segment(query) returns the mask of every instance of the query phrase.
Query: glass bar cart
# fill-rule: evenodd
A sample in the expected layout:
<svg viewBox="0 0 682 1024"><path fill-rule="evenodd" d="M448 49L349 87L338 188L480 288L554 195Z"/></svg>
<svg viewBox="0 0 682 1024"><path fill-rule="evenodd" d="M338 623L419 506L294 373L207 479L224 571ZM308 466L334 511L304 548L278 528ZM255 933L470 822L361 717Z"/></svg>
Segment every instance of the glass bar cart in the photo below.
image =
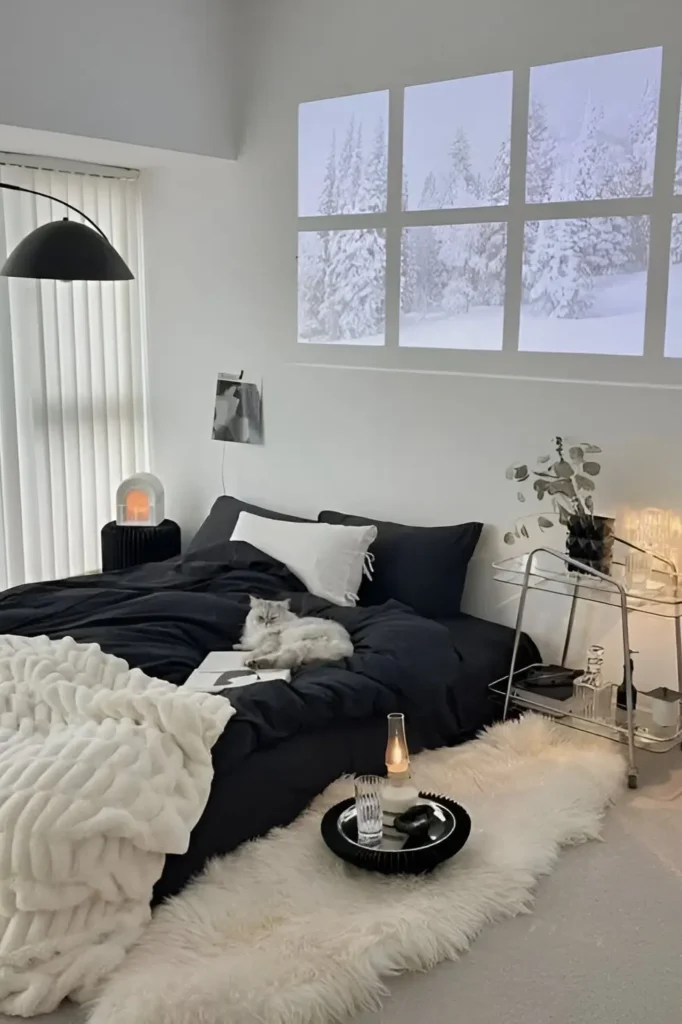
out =
<svg viewBox="0 0 682 1024"><path fill-rule="evenodd" d="M624 565L614 562L612 575L607 575L552 548L536 547L531 553L494 562L495 580L521 587L509 675L491 684L491 690L504 698L504 719L508 714L510 705L533 710L560 720L563 724L626 744L628 753L628 786L633 789L637 787L636 748L665 752L680 744L682 731L678 714L677 726L662 730L653 727L650 717L638 709L636 722L634 709L629 620L630 613L653 615L672 619L675 637L678 688L682 693L682 597L676 564L669 559L617 537L618 544L651 556L654 566L649 581L640 589L627 589ZM586 717L571 699L559 700L532 692L524 687L524 677L534 666L517 669L516 664L529 590L568 596L570 603L561 666L565 666L570 646L578 600L584 600L612 606L620 610L626 704L625 724L598 721Z"/></svg>

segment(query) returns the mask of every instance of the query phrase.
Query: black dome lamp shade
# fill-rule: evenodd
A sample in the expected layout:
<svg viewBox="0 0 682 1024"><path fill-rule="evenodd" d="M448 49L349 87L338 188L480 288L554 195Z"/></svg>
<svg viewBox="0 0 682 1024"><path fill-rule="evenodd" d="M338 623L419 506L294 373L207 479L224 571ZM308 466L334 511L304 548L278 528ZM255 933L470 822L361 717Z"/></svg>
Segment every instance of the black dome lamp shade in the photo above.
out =
<svg viewBox="0 0 682 1024"><path fill-rule="evenodd" d="M0 187L41 196L60 203L79 214L92 226L65 219L44 224L29 233L10 254L0 272L0 276L68 281L110 281L131 280L134 276L124 261L95 222L80 210L61 199L23 187L0 182Z"/></svg>

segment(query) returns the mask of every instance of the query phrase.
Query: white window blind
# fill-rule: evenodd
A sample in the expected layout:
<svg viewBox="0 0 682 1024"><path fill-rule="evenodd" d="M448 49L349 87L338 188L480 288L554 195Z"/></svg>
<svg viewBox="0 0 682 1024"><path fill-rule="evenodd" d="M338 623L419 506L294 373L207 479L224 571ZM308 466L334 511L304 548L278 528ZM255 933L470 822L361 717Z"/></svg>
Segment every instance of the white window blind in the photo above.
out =
<svg viewBox="0 0 682 1024"><path fill-rule="evenodd" d="M37 169L7 164L0 166L0 180L45 192L77 206L98 223L136 276L132 282L55 282L0 278L0 589L39 579L66 577L99 567L99 530L111 518L115 489L123 477L148 468L145 336L142 293L142 245L138 185L135 179L96 174ZM66 211L58 202L0 189L0 264L22 238L41 223L63 217Z"/></svg>

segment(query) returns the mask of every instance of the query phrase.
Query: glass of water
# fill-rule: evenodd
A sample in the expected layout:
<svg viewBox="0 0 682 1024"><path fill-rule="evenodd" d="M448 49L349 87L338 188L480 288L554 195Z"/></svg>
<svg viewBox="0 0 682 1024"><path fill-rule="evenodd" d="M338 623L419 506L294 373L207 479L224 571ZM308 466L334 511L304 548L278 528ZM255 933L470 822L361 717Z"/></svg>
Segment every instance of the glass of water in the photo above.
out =
<svg viewBox="0 0 682 1024"><path fill-rule="evenodd" d="M358 843L364 846L375 848L381 845L383 833L383 816L381 796L384 781L382 777L374 775L362 775L355 778L355 796L357 823Z"/></svg>

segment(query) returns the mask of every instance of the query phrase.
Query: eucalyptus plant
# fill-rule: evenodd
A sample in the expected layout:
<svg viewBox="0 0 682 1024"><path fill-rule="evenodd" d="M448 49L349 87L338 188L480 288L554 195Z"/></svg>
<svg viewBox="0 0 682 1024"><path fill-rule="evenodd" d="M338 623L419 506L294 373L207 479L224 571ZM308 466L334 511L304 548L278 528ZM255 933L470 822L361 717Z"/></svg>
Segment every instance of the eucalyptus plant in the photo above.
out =
<svg viewBox="0 0 682 1024"><path fill-rule="evenodd" d="M538 456L535 466L531 468L528 463L515 463L506 470L506 479L518 485L517 496L520 503L526 503L528 493L534 493L537 500L549 506L548 514L558 518L560 523L568 525L573 516L588 521L594 518L594 502L595 480L601 470L601 464L594 458L601 453L601 447L585 442L572 444L558 436L553 439L555 454L543 454ZM529 537L527 527L522 524L504 535L506 544L513 544L518 537ZM539 514L536 520L540 530L550 529L554 524L547 514Z"/></svg>

